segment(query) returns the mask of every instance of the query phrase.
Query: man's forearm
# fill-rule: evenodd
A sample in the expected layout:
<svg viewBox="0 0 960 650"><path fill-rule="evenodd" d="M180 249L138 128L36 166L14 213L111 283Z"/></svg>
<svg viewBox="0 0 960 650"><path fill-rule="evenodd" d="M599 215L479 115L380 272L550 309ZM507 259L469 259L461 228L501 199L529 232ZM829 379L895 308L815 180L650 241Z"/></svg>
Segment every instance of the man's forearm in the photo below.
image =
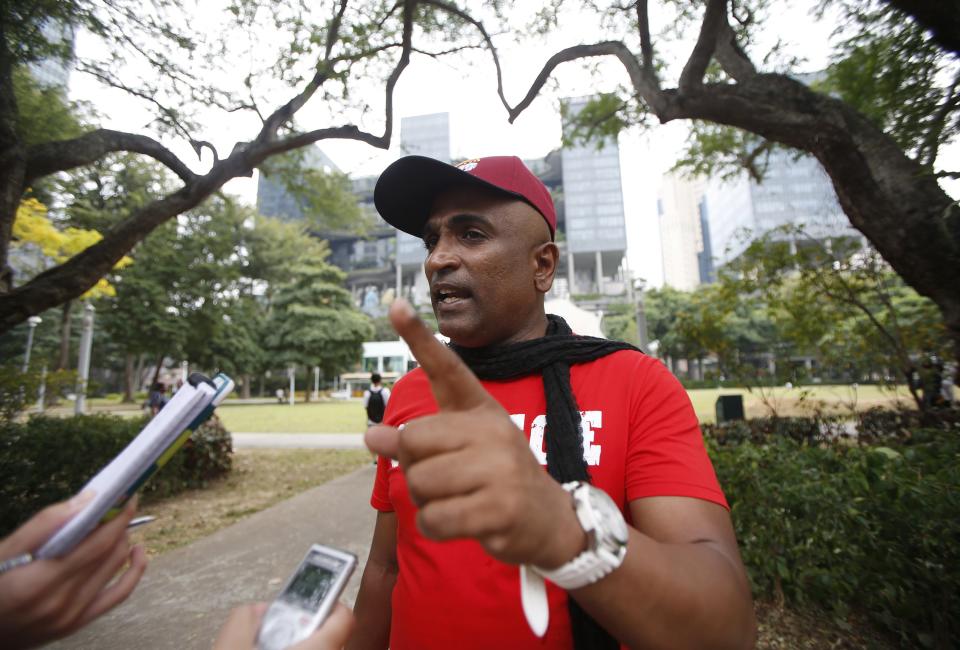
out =
<svg viewBox="0 0 960 650"><path fill-rule="evenodd" d="M352 635L346 646L346 650L386 650L389 646L392 609L392 593L397 574L393 567L385 567L369 562L364 571L354 610L356 624Z"/></svg>
<svg viewBox="0 0 960 650"><path fill-rule="evenodd" d="M622 565L613 573L596 583L569 593L587 612L620 641L631 648L729 648L738 650L753 647L755 639L755 623L751 597L734 562L710 543L661 543L631 528L627 554Z"/></svg>

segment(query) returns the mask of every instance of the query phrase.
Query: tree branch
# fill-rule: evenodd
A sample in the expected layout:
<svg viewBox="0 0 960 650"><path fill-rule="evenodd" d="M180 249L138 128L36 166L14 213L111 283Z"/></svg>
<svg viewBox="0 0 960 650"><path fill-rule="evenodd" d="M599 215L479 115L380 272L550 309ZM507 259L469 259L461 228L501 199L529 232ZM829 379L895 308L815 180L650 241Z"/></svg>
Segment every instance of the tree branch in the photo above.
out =
<svg viewBox="0 0 960 650"><path fill-rule="evenodd" d="M722 25L726 23L726 0L709 0L707 4L697 41L681 73L678 86L681 93L690 92L702 86L703 78L716 47Z"/></svg>
<svg viewBox="0 0 960 650"><path fill-rule="evenodd" d="M757 74L756 68L737 41L736 34L729 24L724 13L722 22L718 29L714 57L726 73L734 79L741 82Z"/></svg>
<svg viewBox="0 0 960 650"><path fill-rule="evenodd" d="M609 55L616 56L626 68L635 89L658 115L667 108L668 100L656 84L654 79L652 83L639 62L630 50L621 41L609 41L594 44L573 46L555 53L545 64L523 99L512 108L508 106L509 119L511 123L532 103L557 66L563 63L583 58Z"/></svg>
<svg viewBox="0 0 960 650"><path fill-rule="evenodd" d="M54 173L93 163L108 153L125 151L138 153L149 156L166 166L187 184L198 177L174 154L154 139L146 136L105 129L99 129L70 140L43 143L29 147L26 157L26 184L30 183L36 179Z"/></svg>
<svg viewBox="0 0 960 650"><path fill-rule="evenodd" d="M648 0L638 0L636 7L639 35L640 35L642 63L644 71L653 76L653 78L656 82L656 73L654 69L654 54L649 23Z"/></svg>
<svg viewBox="0 0 960 650"><path fill-rule="evenodd" d="M502 70L499 59L498 53L489 34L482 23L464 11L453 5L439 0L423 0L423 4L431 5L456 16L474 26L480 33L492 56L496 72L497 80L497 92L500 100L505 109L510 113L510 106L506 99L503 88Z"/></svg>
<svg viewBox="0 0 960 650"><path fill-rule="evenodd" d="M334 46L339 37L339 30L347 4L347 0L341 0L338 9L331 22L325 47L324 58L318 62L315 74L301 92L285 104L277 109L265 120L262 128L257 138L257 142L268 142L276 139L279 128L292 119L296 112L300 110L322 85L327 79L332 68L331 55Z"/></svg>
<svg viewBox="0 0 960 650"><path fill-rule="evenodd" d="M78 65L78 70L92 76L105 85L120 90L133 96L138 97L146 101L155 105L164 116L168 119L175 130L183 135L187 140L192 142L193 139L187 128L180 123L175 110L168 107L161 103L155 96L143 91L132 88L108 76L96 68L85 65Z"/></svg>
<svg viewBox="0 0 960 650"><path fill-rule="evenodd" d="M324 139L339 138L358 140L385 149L389 147L393 122L393 92L402 73L409 63L412 46L414 11L418 0L404 0L402 53L386 82L385 128L383 135L379 136L364 132L352 125L321 129L279 140L275 136L275 129L294 114L317 88L323 75L318 73L304 91L272 114L256 139L248 143L237 143L227 159L215 161L209 172L201 176L193 174L180 162L180 176L189 174L180 190L150 203L108 231L101 240L67 261L38 275L27 283L6 293L0 293L0 332L7 331L27 318L82 294L113 268L118 261L155 228L171 218L197 206L230 179L248 175L269 156ZM128 137L127 145L116 150L138 151L137 146L148 148L148 155L164 156L162 152L148 144L154 142L146 137L106 132ZM169 166L178 162L170 153L170 160L160 160Z"/></svg>

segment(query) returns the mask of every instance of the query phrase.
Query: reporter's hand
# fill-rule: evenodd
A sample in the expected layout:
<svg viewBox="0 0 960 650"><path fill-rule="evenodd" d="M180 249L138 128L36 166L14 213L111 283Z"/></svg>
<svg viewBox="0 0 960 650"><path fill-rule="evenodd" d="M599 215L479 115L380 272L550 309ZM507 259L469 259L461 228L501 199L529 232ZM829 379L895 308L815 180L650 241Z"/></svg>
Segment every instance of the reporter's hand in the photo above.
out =
<svg viewBox="0 0 960 650"><path fill-rule="evenodd" d="M436 540L471 538L480 542L488 553L499 560L517 564L528 563L549 568L558 567L575 556L586 546L586 537L576 517L569 495L544 471L531 452L528 441L498 402L485 390L477 378L454 352L439 342L414 313L407 301L397 300L388 312L395 330L405 340L428 378L440 412L410 421L402 429L381 425L370 426L365 435L366 444L374 453L398 459L403 470L411 498L418 507L417 524L424 537Z"/></svg>
<svg viewBox="0 0 960 650"><path fill-rule="evenodd" d="M130 548L126 528L136 509L134 498L117 517L96 529L69 554L61 558L38 560L0 575L0 634L5 648L28 648L68 635L105 613L126 599L137 585L146 567L146 556L141 546ZM0 542L0 559L5 560L27 552L34 552L89 501L93 494L86 493L44 509ZM128 560L130 565L117 580L112 580Z"/></svg>
<svg viewBox="0 0 960 650"><path fill-rule="evenodd" d="M226 622L222 628L212 650L254 650L257 633L264 615L268 607L267 603L257 603L238 607L232 610ZM308 638L290 648L290 650L340 650L346 642L353 628L354 620L350 609L338 603L324 623Z"/></svg>

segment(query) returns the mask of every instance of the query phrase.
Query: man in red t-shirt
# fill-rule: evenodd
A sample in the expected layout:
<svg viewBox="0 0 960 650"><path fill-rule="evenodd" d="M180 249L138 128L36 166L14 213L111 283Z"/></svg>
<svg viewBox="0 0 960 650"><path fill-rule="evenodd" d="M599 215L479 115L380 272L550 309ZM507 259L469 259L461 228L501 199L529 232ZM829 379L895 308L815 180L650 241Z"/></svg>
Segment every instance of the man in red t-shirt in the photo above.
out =
<svg viewBox="0 0 960 650"><path fill-rule="evenodd" d="M449 348L439 343L403 300L391 307L390 319L422 365L396 383L383 424L367 431L367 443L380 457L371 503L379 514L356 605L357 628L348 648L426 648L750 647L755 637L752 603L725 502L703 444L693 409L681 386L660 363L623 344L573 335L562 319L544 313L543 300L557 268L556 215L547 190L515 156L470 160L456 167L412 155L391 164L378 181L374 199L381 215L395 227L422 237L428 252L424 266L440 331L452 340Z"/></svg>

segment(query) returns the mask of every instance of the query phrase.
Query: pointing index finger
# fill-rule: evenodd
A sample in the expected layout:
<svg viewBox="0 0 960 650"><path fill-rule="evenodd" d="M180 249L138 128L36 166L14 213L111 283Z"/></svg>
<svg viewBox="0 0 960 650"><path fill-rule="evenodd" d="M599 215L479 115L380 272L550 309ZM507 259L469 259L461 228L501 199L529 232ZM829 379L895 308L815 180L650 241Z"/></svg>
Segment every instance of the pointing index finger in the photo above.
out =
<svg viewBox="0 0 960 650"><path fill-rule="evenodd" d="M493 401L472 372L454 352L437 340L429 329L419 318L410 304L405 299L397 299L391 304L389 316L394 328L409 346L416 359L427 375L434 395L441 410L467 410Z"/></svg>

